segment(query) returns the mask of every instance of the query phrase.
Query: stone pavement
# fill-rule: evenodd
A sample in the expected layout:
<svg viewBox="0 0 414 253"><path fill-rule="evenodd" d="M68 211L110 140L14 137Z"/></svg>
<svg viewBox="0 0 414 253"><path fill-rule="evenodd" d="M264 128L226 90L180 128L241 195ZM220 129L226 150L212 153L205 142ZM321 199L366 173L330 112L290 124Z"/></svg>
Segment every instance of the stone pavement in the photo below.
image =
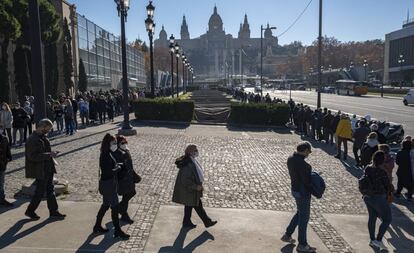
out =
<svg viewBox="0 0 414 253"><path fill-rule="evenodd" d="M162 206L171 205L171 197L177 170L174 164L175 158L181 155L186 145L190 143L198 144L206 178L204 204L213 210L224 208L247 210L263 210L274 211L276 216L281 212L292 212L296 209L290 193L290 182L285 160L294 150L296 144L301 141L300 137L287 130L257 129L248 129L220 126L168 124L147 124L134 122L139 135L128 139L136 170L144 178L137 188L137 194L132 200L138 210L132 214L136 222L127 229L132 236L130 240L119 244L118 252L144 252L147 242L158 233L151 230L158 221L156 217ZM355 230L366 236L366 209L358 191L357 178L362 175L362 171L333 158L333 149L322 144L312 143L314 147L313 153L308 160L315 170L322 172L328 186L324 198L320 200L313 200L310 227L323 243L328 252L362 252L368 241L362 237L355 241L348 233L353 228L340 225L344 221L336 222L331 217L349 217L355 226ZM116 124L104 125L79 131L75 136L61 137L52 140L53 149L63 152L59 158L58 179L69 182L69 195L63 197L64 201L99 202L101 198L97 191L99 147L100 142L107 131L115 133L117 128ZM398 248L398 252L412 252L400 247L407 241L412 246L414 204L401 200L392 210L404 222L396 223L390 244ZM24 149L13 149L15 160L10 164L6 176L6 192L8 197L12 198L26 180L24 176ZM278 239L280 228L275 227L274 238ZM0 215L0 224L8 214L7 212ZM275 241L275 251L280 250L278 242ZM71 214L71 209L61 209L66 213ZM195 251L203 252L203 246ZM170 234L175 237L178 230ZM88 214L94 217L95 213Z"/></svg>

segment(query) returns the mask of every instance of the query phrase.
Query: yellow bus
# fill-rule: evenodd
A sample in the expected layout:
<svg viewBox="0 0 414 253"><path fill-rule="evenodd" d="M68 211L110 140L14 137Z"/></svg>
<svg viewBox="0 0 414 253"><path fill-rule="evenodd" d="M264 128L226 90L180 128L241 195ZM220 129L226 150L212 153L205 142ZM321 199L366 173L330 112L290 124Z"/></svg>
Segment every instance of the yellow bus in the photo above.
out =
<svg viewBox="0 0 414 253"><path fill-rule="evenodd" d="M336 82L336 93L339 95L358 96L366 95L368 92L368 87L363 85L361 82L350 80L339 80L337 81Z"/></svg>

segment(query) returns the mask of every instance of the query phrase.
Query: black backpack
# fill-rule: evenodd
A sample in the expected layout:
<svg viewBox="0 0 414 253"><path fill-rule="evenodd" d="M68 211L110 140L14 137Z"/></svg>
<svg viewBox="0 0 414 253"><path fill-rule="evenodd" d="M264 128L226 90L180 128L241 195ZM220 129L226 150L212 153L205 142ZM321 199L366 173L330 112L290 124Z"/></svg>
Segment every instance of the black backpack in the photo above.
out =
<svg viewBox="0 0 414 253"><path fill-rule="evenodd" d="M360 179L359 177L359 191L360 191L362 195L366 195L370 196L374 194L374 186L372 181L370 177L365 173Z"/></svg>

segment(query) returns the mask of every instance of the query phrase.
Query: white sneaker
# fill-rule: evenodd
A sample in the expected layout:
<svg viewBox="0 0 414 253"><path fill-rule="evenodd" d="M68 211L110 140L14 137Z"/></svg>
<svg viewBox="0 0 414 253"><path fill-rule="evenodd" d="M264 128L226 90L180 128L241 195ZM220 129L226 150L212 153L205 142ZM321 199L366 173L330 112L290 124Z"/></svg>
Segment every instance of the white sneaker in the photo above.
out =
<svg viewBox="0 0 414 253"><path fill-rule="evenodd" d="M370 246L375 248L379 248L379 242L376 240L371 240L369 244Z"/></svg>
<svg viewBox="0 0 414 253"><path fill-rule="evenodd" d="M388 251L388 248L383 244L384 243L380 241L376 241L378 242L378 246L381 252L382 251Z"/></svg>

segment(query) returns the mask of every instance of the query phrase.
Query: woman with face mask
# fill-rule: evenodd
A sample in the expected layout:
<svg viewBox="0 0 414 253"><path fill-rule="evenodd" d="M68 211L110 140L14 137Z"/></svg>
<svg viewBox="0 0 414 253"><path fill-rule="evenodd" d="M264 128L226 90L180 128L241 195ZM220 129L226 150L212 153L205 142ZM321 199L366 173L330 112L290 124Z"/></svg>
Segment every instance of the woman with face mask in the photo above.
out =
<svg viewBox="0 0 414 253"><path fill-rule="evenodd" d="M131 224L134 222L127 213L129 200L133 198L136 195L135 184L142 180L135 172L133 168L133 164L130 152L129 151L127 139L121 135L117 135L116 140L117 138L118 148L116 152L114 152L114 156L116 160L121 161L122 165L120 170L118 173L118 195L122 195L122 199L119 205L120 206L119 210L121 215L121 221Z"/></svg>
<svg viewBox="0 0 414 253"><path fill-rule="evenodd" d="M129 239L129 235L122 231L119 222L119 203L116 186L117 175L122 165L114 158L114 153L118 148L116 138L109 133L104 136L101 146L101 151L99 163L100 167L100 172L99 191L103 198L103 202L98 212L96 222L92 232L97 233L107 233L109 230L101 226L102 220L107 210L111 207L111 215L114 228L114 238L119 238L125 240Z"/></svg>
<svg viewBox="0 0 414 253"><path fill-rule="evenodd" d="M213 221L209 218L204 209L201 200L203 193L204 172L200 163L197 159L198 155L198 150L196 145L190 145L186 148L184 156L177 159L175 163L179 170L175 183L172 201L185 206L184 210L183 227L189 228L193 228L197 227L190 221L193 207L203 222L206 228L213 226L217 223L217 221Z"/></svg>

